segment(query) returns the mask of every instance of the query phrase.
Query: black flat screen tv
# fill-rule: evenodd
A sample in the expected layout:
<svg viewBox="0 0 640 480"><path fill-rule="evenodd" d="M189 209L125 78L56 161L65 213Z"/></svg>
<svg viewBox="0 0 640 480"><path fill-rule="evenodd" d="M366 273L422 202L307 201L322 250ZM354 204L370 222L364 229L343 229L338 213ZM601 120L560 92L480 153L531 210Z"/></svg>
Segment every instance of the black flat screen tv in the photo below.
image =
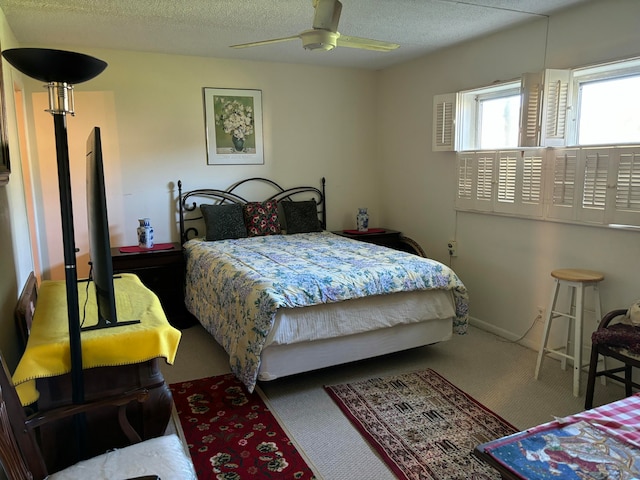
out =
<svg viewBox="0 0 640 480"><path fill-rule="evenodd" d="M139 320L131 320L119 323L117 317L108 221L100 129L94 126L87 140L86 149L86 187L90 266L90 280L94 282L98 316L96 324L83 327L82 331L130 324L139 322Z"/></svg>

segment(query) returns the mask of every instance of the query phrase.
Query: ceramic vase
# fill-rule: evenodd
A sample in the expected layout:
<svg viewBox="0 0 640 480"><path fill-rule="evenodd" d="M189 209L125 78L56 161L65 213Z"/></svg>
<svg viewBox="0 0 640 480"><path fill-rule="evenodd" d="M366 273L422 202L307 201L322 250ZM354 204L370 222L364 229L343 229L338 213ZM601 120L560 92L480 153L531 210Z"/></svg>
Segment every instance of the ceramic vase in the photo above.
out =
<svg viewBox="0 0 640 480"><path fill-rule="evenodd" d="M356 218L357 222L357 230L360 231L364 231L364 232L368 231L368 227L369 217L367 212L367 208L359 208L358 213Z"/></svg>
<svg viewBox="0 0 640 480"><path fill-rule="evenodd" d="M235 151L242 152L244 149L244 138L238 138L234 136L232 136L232 140L234 147Z"/></svg>
<svg viewBox="0 0 640 480"><path fill-rule="evenodd" d="M153 228L150 224L150 218L142 218L138 219L139 225L137 229L138 239L138 246L141 248L149 249L153 248L154 242L154 232Z"/></svg>

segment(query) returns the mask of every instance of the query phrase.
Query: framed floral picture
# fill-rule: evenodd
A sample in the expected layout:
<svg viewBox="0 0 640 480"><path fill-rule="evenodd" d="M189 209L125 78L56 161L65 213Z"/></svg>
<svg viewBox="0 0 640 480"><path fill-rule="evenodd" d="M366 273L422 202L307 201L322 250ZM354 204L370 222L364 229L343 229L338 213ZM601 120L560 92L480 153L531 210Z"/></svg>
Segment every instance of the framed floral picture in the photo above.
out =
<svg viewBox="0 0 640 480"><path fill-rule="evenodd" d="M208 165L264 164L264 155L262 125L262 107L261 90L255 90L218 88L203 88L203 95L204 99L207 160Z"/></svg>

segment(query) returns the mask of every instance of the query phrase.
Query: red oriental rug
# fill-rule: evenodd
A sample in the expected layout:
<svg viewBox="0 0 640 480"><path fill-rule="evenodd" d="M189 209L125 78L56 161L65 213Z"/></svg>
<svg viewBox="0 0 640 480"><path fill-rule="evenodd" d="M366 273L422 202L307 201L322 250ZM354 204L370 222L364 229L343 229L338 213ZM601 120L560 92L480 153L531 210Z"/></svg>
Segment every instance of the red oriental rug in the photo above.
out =
<svg viewBox="0 0 640 480"><path fill-rule="evenodd" d="M249 394L246 389L232 374L218 376L173 384L170 387L180 421L199 480L219 479L230 480L253 479L315 479L314 474L258 393Z"/></svg>
<svg viewBox="0 0 640 480"><path fill-rule="evenodd" d="M423 371L325 387L328 393L352 423L376 450L398 478L416 480L477 480L500 479L498 472L473 455L474 448L479 444L517 432L515 428L431 369Z"/></svg>

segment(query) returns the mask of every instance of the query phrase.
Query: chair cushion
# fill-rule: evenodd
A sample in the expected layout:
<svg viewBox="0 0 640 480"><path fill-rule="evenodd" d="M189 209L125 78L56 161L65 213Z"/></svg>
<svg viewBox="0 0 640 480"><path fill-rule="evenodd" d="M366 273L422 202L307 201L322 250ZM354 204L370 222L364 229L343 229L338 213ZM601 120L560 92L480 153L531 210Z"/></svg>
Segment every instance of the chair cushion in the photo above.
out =
<svg viewBox="0 0 640 480"><path fill-rule="evenodd" d="M162 480L177 479L198 480L190 458L185 452L184 446L175 434L170 434L141 442L121 449L117 449L81 462L49 476L48 480L106 480L132 478L147 475L158 475Z"/></svg>
<svg viewBox="0 0 640 480"><path fill-rule="evenodd" d="M624 347L631 353L635 355L640 355L640 328L630 325L618 323L596 330L592 335L592 344L602 344L613 347Z"/></svg>

